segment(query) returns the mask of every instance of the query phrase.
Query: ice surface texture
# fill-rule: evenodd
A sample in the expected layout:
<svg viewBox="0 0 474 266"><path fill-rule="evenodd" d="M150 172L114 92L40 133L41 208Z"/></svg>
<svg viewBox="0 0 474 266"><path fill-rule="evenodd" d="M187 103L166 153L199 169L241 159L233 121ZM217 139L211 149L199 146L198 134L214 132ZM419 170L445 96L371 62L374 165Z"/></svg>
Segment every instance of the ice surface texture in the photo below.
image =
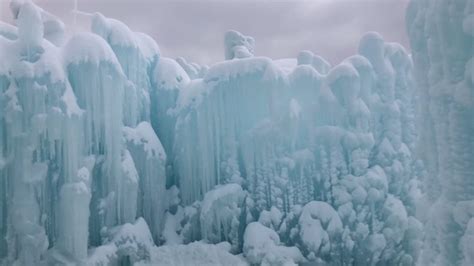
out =
<svg viewBox="0 0 474 266"><path fill-rule="evenodd" d="M224 60L208 67L187 61L163 57L155 41L145 34L134 32L121 22L98 13L90 14L91 31L64 35L65 26L55 17L28 0L16 0L10 5L17 25L0 24L0 265L248 265L326 265L473 265L472 241L474 234L473 172L474 114L473 5L471 1L414 0L408 9L407 22L413 50L412 56L399 44L385 42L380 34L371 31L362 36L357 54L333 67L320 56L305 50L291 58L276 60L255 56L256 40L234 30L224 35Z"/></svg>

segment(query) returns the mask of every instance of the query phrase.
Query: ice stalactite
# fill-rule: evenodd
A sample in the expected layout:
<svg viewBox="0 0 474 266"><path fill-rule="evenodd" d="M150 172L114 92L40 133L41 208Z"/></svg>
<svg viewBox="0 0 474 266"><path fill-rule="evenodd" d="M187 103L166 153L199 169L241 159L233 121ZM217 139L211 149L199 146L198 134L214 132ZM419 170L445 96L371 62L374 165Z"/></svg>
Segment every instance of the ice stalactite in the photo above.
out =
<svg viewBox="0 0 474 266"><path fill-rule="evenodd" d="M109 44L116 56L126 77L130 81L127 82L124 96L124 124L127 126L135 126L141 121L149 121L150 117L150 106L151 72L158 61L160 56L159 48L155 42L150 37L145 34L132 32L126 25L117 20L105 17L99 13L95 13L92 18L92 31L100 36Z"/></svg>
<svg viewBox="0 0 474 266"><path fill-rule="evenodd" d="M146 216L147 223L155 225L152 230L158 238L162 228L151 221L158 221L163 207L165 183L164 162L166 157L159 141L149 124L149 103L144 102L133 118L123 118L122 113L130 114L122 103L125 89L131 89L130 84L140 83L140 93L146 97L150 88L151 70L159 57L158 49L153 40L142 34L135 34L139 51L145 63L137 63L134 67L146 77L132 79L136 73L129 71L130 80L124 73L116 54L106 41L98 35L90 33L74 34L63 46L59 42L52 45L46 38L54 24L53 17L30 1L12 7L16 15L17 27L2 25L0 40L2 59L0 66L1 116L0 121L2 125L0 161L1 189L1 208L2 216L0 230L5 241L0 241L0 252L6 264L37 265L43 262L54 263L69 261L76 263L87 263L90 253L88 248L102 245L114 228L123 224L135 222L137 215ZM144 142L154 147L150 152L147 145L130 145L130 153L122 133L123 123L139 125L140 119L147 119L148 127L136 130L145 135ZM119 262L123 255L111 252Z"/></svg>
<svg viewBox="0 0 474 266"><path fill-rule="evenodd" d="M45 252L57 239L65 235L58 232L61 222L56 215L59 202L51 200L59 197L62 184L73 181L77 173L78 142L69 142L77 137L74 131L80 129L80 117L82 113L71 94L71 89L65 78L65 74L62 68L58 49L43 39L43 29L40 12L33 3L25 3L19 7L17 19L18 36L11 41L1 38L5 70L2 74L2 97L6 104L2 112L2 139L9 141L2 142L2 154L14 163L5 165L2 171L2 213L8 214L2 222L3 236L8 239L2 246L2 252L8 252L7 263L20 265L37 264L44 260ZM59 157L66 158L61 162L53 163L52 160ZM84 246L80 247L87 252L87 236ZM83 213L83 219L89 219L87 213ZM80 242L80 238L75 238L76 243Z"/></svg>
<svg viewBox="0 0 474 266"><path fill-rule="evenodd" d="M174 110L177 106L178 96L181 90L190 82L190 78L183 68L173 59L162 57L157 64L152 70L152 89L150 93L151 103L151 123L154 130L162 143L167 156L166 169L167 183L167 188L178 183L175 177L173 164L174 160L174 150L175 130L177 115Z"/></svg>
<svg viewBox="0 0 474 266"><path fill-rule="evenodd" d="M183 203L189 203L201 199L204 193L219 183L238 182L241 177L239 170L239 151L238 142L245 131L255 126L261 118L270 117L274 108L272 98L282 87L278 82L278 72L269 59L265 58L246 58L233 61L227 61L217 64L210 68L204 79L193 80L188 87L181 91L178 101L179 114L177 122L175 139L180 139L174 145L175 175L179 181ZM197 152L203 156L192 156Z"/></svg>
<svg viewBox="0 0 474 266"><path fill-rule="evenodd" d="M83 139L83 154L95 157L95 163L92 173L92 185L96 190L92 199L91 226L93 242L99 243L97 238L101 229L123 223L119 214L121 201L119 191L125 177L122 172L121 161L122 137L115 133L122 130L122 96L124 88L125 78L116 58L109 46L99 36L88 33L82 33L72 37L64 47L64 63L71 86L77 98L78 105L85 111L83 115L83 126L84 130Z"/></svg>
<svg viewBox="0 0 474 266"><path fill-rule="evenodd" d="M92 31L102 37L112 49L126 77L123 100L123 124L128 127L123 128L126 145L133 159L139 177L137 181L126 181L138 191L138 198L133 189L123 187L126 194L122 196L123 200L128 201L132 198L137 198L138 207L133 207L133 203L126 203L138 211L127 215L127 222L133 221L136 215L143 216L150 226L154 240L158 242L163 223L161 218L164 212L164 199L166 168L165 170L166 156L161 143L155 132L151 127L150 122L155 125L166 126L173 130L173 125L165 123L166 119L156 115L166 115L167 107L174 107L174 100L166 98L156 98L157 86L153 86L153 81L156 77L155 68L166 72L161 66L166 59L161 59L159 49L155 41L145 34L133 32L122 22L105 17L98 13L92 16ZM171 143L168 139L170 135L157 130L158 135L165 140L165 144ZM133 171L133 167L128 163L129 171ZM132 197L126 197L127 193ZM161 100L158 105L157 100Z"/></svg>
<svg viewBox="0 0 474 266"><path fill-rule="evenodd" d="M160 142L153 130L149 122L142 122L135 128L123 127L123 134L129 151L132 156L138 175L138 180L132 181L134 186L138 186L139 192L137 201L138 205L138 211L135 215L143 217L149 226L154 240L158 242L164 222L165 204L166 200L165 195L166 176L165 171L166 155ZM131 196L137 197L137 195L125 196L124 194L123 200L129 203ZM130 186L125 185L124 190L131 194ZM130 166L128 171L134 171L134 168ZM128 217L135 218L133 215ZM129 206L136 208L137 206Z"/></svg>

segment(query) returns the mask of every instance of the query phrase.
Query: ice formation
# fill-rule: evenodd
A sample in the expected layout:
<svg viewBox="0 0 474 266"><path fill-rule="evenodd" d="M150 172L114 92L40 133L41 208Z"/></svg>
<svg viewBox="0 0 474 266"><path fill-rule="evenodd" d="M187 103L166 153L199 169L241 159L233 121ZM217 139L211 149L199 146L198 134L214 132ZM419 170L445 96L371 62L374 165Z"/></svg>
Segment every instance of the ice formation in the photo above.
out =
<svg viewBox="0 0 474 266"><path fill-rule="evenodd" d="M255 55L255 40L236 31L228 31L224 37L223 61L207 66L162 56L158 46L152 38L100 13L90 14L91 31L63 34L67 29L61 21L29 0L15 0L10 3L16 25L0 24L0 265L278 265L471 265L474 261L471 242L474 237L473 131L474 95L473 23L474 7L471 1L413 0L407 12L407 25L412 47L411 56L400 44L387 42L376 32L365 33L360 40L358 53L333 66L320 56L305 50L290 58L274 60Z"/></svg>
<svg viewBox="0 0 474 266"><path fill-rule="evenodd" d="M426 190L425 207L426 211L422 221L426 223L424 248L420 260L420 265L472 265L473 244L465 245L472 236L472 225L474 218L472 210L474 203L474 158L473 154L474 142L474 29L472 25L474 14L474 3L470 1L413 1L407 11L407 27L411 42L413 59L416 66L417 90L420 101L419 110L419 154L425 164L428 173L423 181Z"/></svg>

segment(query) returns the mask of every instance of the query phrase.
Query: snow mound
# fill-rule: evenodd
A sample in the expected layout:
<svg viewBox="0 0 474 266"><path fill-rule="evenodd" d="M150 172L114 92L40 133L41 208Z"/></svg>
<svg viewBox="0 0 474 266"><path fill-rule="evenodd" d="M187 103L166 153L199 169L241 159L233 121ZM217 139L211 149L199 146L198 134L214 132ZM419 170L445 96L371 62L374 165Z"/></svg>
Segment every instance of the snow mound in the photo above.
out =
<svg viewBox="0 0 474 266"><path fill-rule="evenodd" d="M277 233L271 229L262 225L260 222L253 222L247 225L244 235L244 242L243 251L244 255L251 264L256 265L298 265L296 264L306 261L297 247L286 247L280 245L280 239Z"/></svg>
<svg viewBox="0 0 474 266"><path fill-rule="evenodd" d="M336 240L337 235L342 232L342 223L338 214L331 205L325 202L313 201L304 206L299 220L300 232L300 237L302 242L309 252L312 252L316 255L322 255L326 254L330 251L332 242Z"/></svg>

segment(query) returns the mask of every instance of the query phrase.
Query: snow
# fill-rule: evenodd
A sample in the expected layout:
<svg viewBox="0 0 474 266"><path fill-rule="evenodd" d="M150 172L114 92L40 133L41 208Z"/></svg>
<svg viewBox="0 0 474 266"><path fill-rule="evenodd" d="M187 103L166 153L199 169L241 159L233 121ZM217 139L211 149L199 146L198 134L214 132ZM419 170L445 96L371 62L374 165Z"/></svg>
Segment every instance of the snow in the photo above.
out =
<svg viewBox="0 0 474 266"><path fill-rule="evenodd" d="M351 65L342 63L336 66L330 71L326 79L328 84L331 84L343 78L352 79L354 79L358 77L358 73L355 68Z"/></svg>
<svg viewBox="0 0 474 266"><path fill-rule="evenodd" d="M205 75L204 80L207 83L218 84L224 82L228 82L239 77L243 77L253 75L257 75L262 76L262 80L269 80L267 81L275 80L279 78L281 74L271 60L267 58L263 57L256 57L254 58L246 58L234 61L226 61L214 64L210 68L207 74Z"/></svg>
<svg viewBox="0 0 474 266"><path fill-rule="evenodd" d="M210 94L215 87L222 83L230 82L235 79L255 75L262 75L264 80L272 81L281 78L282 73L277 68L270 59L261 57L263 58L255 58L243 59L236 61L225 61L214 65L210 67L203 79L197 79L190 82L186 77L182 83L187 84L187 86L183 86L180 92L177 102L177 112L188 107L197 107L202 101L203 97ZM160 82L163 84L170 84L176 81L172 80L168 82L164 81ZM180 80L179 75L176 80ZM170 88L173 86L165 86ZM172 75L168 75L169 78Z"/></svg>
<svg viewBox="0 0 474 266"><path fill-rule="evenodd" d="M153 239L146 223L143 218L139 218L133 223L126 223L120 226L111 229L103 245L90 250L90 254L87 260L87 265L107 265L112 264L122 257L128 256L132 264L141 261L150 259L151 254L154 247Z"/></svg>
<svg viewBox="0 0 474 266"><path fill-rule="evenodd" d="M321 251L323 254L328 252L331 245L331 241L333 241L337 234L342 233L342 223L336 211L328 204L324 202L312 201L304 206L299 220L300 232L300 236L305 247L312 252L317 254Z"/></svg>
<svg viewBox="0 0 474 266"><path fill-rule="evenodd" d="M240 194L243 192L241 187L239 185L235 184L230 184L225 186L219 187L207 193L206 194L202 203L201 215L205 217L206 216L208 215L216 201L227 196L232 198L229 199L233 199L233 197L240 197Z"/></svg>
<svg viewBox="0 0 474 266"><path fill-rule="evenodd" d="M263 210L260 214L258 222L265 226L269 228L273 228L274 229L279 227L282 219L283 215L279 209L273 206L272 206L270 210L271 211Z"/></svg>
<svg viewBox="0 0 474 266"><path fill-rule="evenodd" d="M198 265L221 265L223 264L233 266L242 266L249 265L241 257L233 255L221 245L212 245L201 242L194 242L187 245L177 245L156 247L152 249L151 257L149 261L148 260L137 263L134 265L152 265L175 266Z"/></svg>
<svg viewBox="0 0 474 266"><path fill-rule="evenodd" d="M115 19L107 18L100 13L96 13L92 15L91 27L92 31L102 37L108 42L112 45L122 46L127 47L138 47L138 43L134 33L122 22Z"/></svg>
<svg viewBox="0 0 474 266"><path fill-rule="evenodd" d="M229 241L235 248L237 239L236 238L239 222L238 220L241 214L244 203L245 194L240 185L236 184L225 184L227 185L218 186L212 190L207 192L205 195L201 205L200 220L202 238L212 243L217 243L223 241Z"/></svg>
<svg viewBox="0 0 474 266"><path fill-rule="evenodd" d="M76 98L69 83L66 83L66 89L62 97L62 100L65 104L66 108L66 112L68 116L76 115L80 116L83 112L83 110L78 106Z"/></svg>
<svg viewBox="0 0 474 266"><path fill-rule="evenodd" d="M138 218L134 224L127 223L123 225L118 228L117 232L113 233L113 238L109 241L115 244L118 249L131 249L135 252L142 252L143 247L139 246L144 246L145 248L149 248L154 245L152 237L146 222L143 218Z"/></svg>
<svg viewBox="0 0 474 266"><path fill-rule="evenodd" d="M178 89L182 88L186 84L190 81L189 77L182 67L174 60L169 58L162 57L159 62L154 71L154 82L160 85L160 88L167 90Z"/></svg>
<svg viewBox="0 0 474 266"><path fill-rule="evenodd" d="M386 242L384 236L381 234L377 234L370 236L369 242L367 247L374 257L378 256L386 246Z"/></svg>
<svg viewBox="0 0 474 266"><path fill-rule="evenodd" d="M140 50L143 54L148 60L153 60L154 57L159 57L160 55L160 51L158 46L154 40L148 35L144 33L139 32L135 32L135 39L137 40Z"/></svg>
<svg viewBox="0 0 474 266"><path fill-rule="evenodd" d="M313 67L319 74L327 74L331 68L331 67L330 63L325 60L325 59L318 55L314 55L313 52L307 50L303 50L298 54L297 59L297 64L300 65L309 65Z"/></svg>
<svg viewBox="0 0 474 266"><path fill-rule="evenodd" d="M62 50L63 57L63 61L64 65L85 63L86 62L92 63L98 65L100 62L105 61L109 62L117 66L119 66L118 60L110 47L103 39L96 35L91 33L84 32L82 33L78 33L72 36L67 42Z"/></svg>
<svg viewBox="0 0 474 266"><path fill-rule="evenodd" d="M87 264L90 265L107 265L113 261L117 260L117 247L114 245L103 245L96 248L91 249L89 252L89 256L87 260Z"/></svg>
<svg viewBox="0 0 474 266"><path fill-rule="evenodd" d="M166 160L166 155L164 151L163 147L160 141L154 132L154 131L149 122L141 122L136 128L124 127L123 130L125 139L132 142L136 145L143 145L145 151L149 157L154 156L159 157L162 161Z"/></svg>
<svg viewBox="0 0 474 266"><path fill-rule="evenodd" d="M90 186L90 181L91 183L90 176L90 171L85 167L81 167L77 172L78 181L82 182L88 186Z"/></svg>
<svg viewBox="0 0 474 266"><path fill-rule="evenodd" d="M202 66L199 65L195 63L190 63L186 61L187 60L182 57L178 57L177 59L176 57L176 62L185 70L191 80L202 78L207 72L208 68L206 65Z"/></svg>
<svg viewBox="0 0 474 266"><path fill-rule="evenodd" d="M34 55L29 53L41 52L41 45L44 33L44 29L41 17L41 11L31 2L27 1L20 6L17 19L18 35L18 39L26 53L28 53L28 56L32 56ZM29 60L37 61L33 59Z"/></svg>
<svg viewBox="0 0 474 266"><path fill-rule="evenodd" d="M315 69L310 66L306 65L298 65L298 66L294 68L290 75L290 79L296 80L301 79L308 79L319 80L322 78L320 74L314 70Z"/></svg>
<svg viewBox="0 0 474 266"><path fill-rule="evenodd" d="M353 67L357 69L357 70L362 69L369 71L372 71L372 66L369 60L363 56L359 55L354 55L349 57L344 61L348 61Z"/></svg>
<svg viewBox="0 0 474 266"><path fill-rule="evenodd" d="M293 58L285 58L283 59L279 59L273 60L273 62L275 65L277 67L284 73L288 75L289 74L290 74L297 65L297 60Z"/></svg>
<svg viewBox="0 0 474 266"><path fill-rule="evenodd" d="M164 244L167 245L175 245L182 244L183 240L181 236L177 233L179 230L178 226L183 214L179 209L178 212L174 215L168 212L166 213L164 227L162 235L164 239Z"/></svg>
<svg viewBox="0 0 474 266"><path fill-rule="evenodd" d="M206 85L202 79L196 79L189 82L187 86L182 89L179 94L176 105L175 112L178 112L187 108L188 107L194 108L201 104L203 99L205 95L209 93L209 89Z"/></svg>
<svg viewBox="0 0 474 266"><path fill-rule="evenodd" d="M289 247L281 246L280 239L277 233L271 229L264 226L258 222L253 222L247 225L244 235L244 242L243 251L244 255L251 264L262 265L297 265L297 263L305 262L305 260L300 251L295 247Z"/></svg>
<svg viewBox="0 0 474 266"><path fill-rule="evenodd" d="M139 178L133 159L128 150L125 150L123 157L122 164L122 168L124 172L126 177L133 183L137 183Z"/></svg>
<svg viewBox="0 0 474 266"><path fill-rule="evenodd" d="M19 0L12 0L10 3L10 8L12 12L15 19L19 19L21 13L21 9L25 8L29 8L33 7L39 15L41 22L37 21L37 26L40 26L44 28L44 36L41 36L42 39L43 37L52 43L56 45L62 44L64 33L65 27L64 23L55 16L44 10L40 7L35 4L31 1Z"/></svg>

